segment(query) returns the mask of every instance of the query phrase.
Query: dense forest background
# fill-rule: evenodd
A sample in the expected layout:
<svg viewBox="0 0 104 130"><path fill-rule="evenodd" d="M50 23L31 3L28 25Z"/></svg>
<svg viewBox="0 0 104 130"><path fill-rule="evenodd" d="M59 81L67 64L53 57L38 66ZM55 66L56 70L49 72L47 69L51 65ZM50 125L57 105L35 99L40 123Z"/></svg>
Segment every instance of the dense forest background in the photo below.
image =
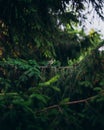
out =
<svg viewBox="0 0 104 130"><path fill-rule="evenodd" d="M104 52L99 50L100 47L104 45L104 41L99 33L92 29L90 30L89 34L85 34L83 26L80 30L79 26L83 25L87 19L83 12L87 10L86 5L91 5L93 10L96 12L100 19L104 20L104 0L33 0L0 0L0 129L3 130L89 130L104 130L104 77Z"/></svg>

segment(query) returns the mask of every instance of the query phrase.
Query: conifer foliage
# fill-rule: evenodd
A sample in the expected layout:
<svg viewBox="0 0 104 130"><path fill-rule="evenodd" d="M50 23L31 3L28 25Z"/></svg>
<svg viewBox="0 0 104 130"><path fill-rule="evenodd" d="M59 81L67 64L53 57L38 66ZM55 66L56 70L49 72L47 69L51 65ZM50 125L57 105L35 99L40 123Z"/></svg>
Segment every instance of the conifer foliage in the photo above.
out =
<svg viewBox="0 0 104 130"><path fill-rule="evenodd" d="M103 130L104 128L104 66L104 53L98 51L98 48L104 44L99 33L93 30L92 29L88 35L85 34L84 30L78 30L78 26L85 18L82 13L85 9L86 4L92 4L93 9L94 9L102 20L104 19L104 11L103 13L104 1L102 0L0 0L0 130L85 130ZM51 58L52 64L48 63Z"/></svg>

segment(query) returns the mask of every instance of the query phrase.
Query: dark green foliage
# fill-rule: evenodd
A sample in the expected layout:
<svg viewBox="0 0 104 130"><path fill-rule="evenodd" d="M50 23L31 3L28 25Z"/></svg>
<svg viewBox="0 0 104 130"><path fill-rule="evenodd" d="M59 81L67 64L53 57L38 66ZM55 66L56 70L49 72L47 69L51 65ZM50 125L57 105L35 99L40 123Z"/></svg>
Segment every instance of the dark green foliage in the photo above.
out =
<svg viewBox="0 0 104 130"><path fill-rule="evenodd" d="M0 62L0 66L2 69L2 73L4 74L0 75L1 84L2 88L1 86L1 91L6 91L11 90L11 91L15 90L19 91L19 90L23 91L21 90L26 90L31 87L35 87L33 86L37 85L38 80L41 78L40 75L39 67L36 61L34 60L30 60L26 61L22 59L13 59L7 58L9 59L5 59L1 61ZM30 83L31 81L31 85Z"/></svg>
<svg viewBox="0 0 104 130"><path fill-rule="evenodd" d="M84 4L88 2L88 3L91 2L94 8L101 18L103 18L103 13L100 12L103 11L103 0L98 1L100 0L95 1L91 0L79 0L81 1L75 0L47 0L43 1L39 0L7 0L9 1L4 0L0 0L0 24L1 22L4 27L5 25L4 32L6 32L7 33L3 33L0 37L1 44L2 44L6 53L5 52L6 57L8 55L14 57L18 57L26 59L31 58L33 58L43 60L43 58L49 58L55 56L53 44L57 44L57 40L59 36L60 27L62 24L65 29L68 23L73 29L73 23L76 24L79 20L77 19L82 18L82 14L81 12L85 9ZM69 11L66 10L66 8L69 3ZM64 38L63 41L65 40Z"/></svg>
<svg viewBox="0 0 104 130"><path fill-rule="evenodd" d="M99 44L101 41L100 34L93 30L92 29L89 35L86 35L84 31L83 30L79 31L76 29L77 30L73 29L72 29L69 27L71 26L67 27L64 33L60 32L57 42L57 43L59 43L54 45L55 49L56 56L55 58L60 61L61 61L61 65L64 66L68 64L68 61L78 59L81 55L82 54L83 56L89 53L91 49L96 48ZM63 41L64 38L64 43Z"/></svg>
<svg viewBox="0 0 104 130"><path fill-rule="evenodd" d="M92 129L98 130L96 129L102 130L104 127L104 111L103 113L104 103L104 71L103 54L101 55L95 50L80 63L76 67L74 66L68 70L64 70L59 72L59 74L53 77L49 80L44 82L41 80L39 84L33 85L30 79L32 77L26 77L30 80L28 89L26 86L28 84L23 84L22 88L20 90L21 82L17 87L19 91L13 86L13 82L8 74L9 81L9 87L6 82L1 79L2 82L0 82L1 86L3 84L9 89L1 89L0 98L0 129L5 130L5 129L16 130L35 130L33 129L40 130L64 130L62 129L69 130L67 129L74 130L81 130L85 129L94 130ZM7 66L17 67L16 73L21 70L24 76L30 75L30 73L24 73L33 68L33 66L38 67L36 62L27 61L16 59L18 60L10 59L6 60L8 61L2 61L3 72L5 70L6 76L8 73L12 75L8 69L7 70ZM36 73L39 73L37 69L35 69L34 75L36 74L37 78L41 78ZM24 83L28 81L24 77L22 81ZM20 78L17 78L17 81L21 81L21 75ZM23 87L26 87L25 90Z"/></svg>
<svg viewBox="0 0 104 130"><path fill-rule="evenodd" d="M85 35L83 28L81 31L77 31L78 23L82 21L83 16L82 11L85 10L85 4L90 4L90 2L98 14L103 20L103 9L104 5L103 0L34 0L0 0L0 130L89 130L104 130L104 78L104 54L98 52L98 46L103 45L104 43L99 43L102 41L99 34L92 30L89 35ZM48 64L48 60L52 58L56 61L52 64ZM69 65L71 66L61 67L65 65ZM66 8L69 3L69 9Z"/></svg>

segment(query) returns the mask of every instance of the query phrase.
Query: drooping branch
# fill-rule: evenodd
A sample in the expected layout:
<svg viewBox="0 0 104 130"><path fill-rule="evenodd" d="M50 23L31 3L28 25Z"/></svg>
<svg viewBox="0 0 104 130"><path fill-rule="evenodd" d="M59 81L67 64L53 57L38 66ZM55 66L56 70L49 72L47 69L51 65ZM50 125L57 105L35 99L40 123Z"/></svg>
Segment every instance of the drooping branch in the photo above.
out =
<svg viewBox="0 0 104 130"><path fill-rule="evenodd" d="M51 106L45 108L37 112L37 113L44 112L49 111L47 110L56 109L54 108L59 109L61 106L66 105L70 105L82 103L87 103L92 100L98 97L99 95L98 93L97 95L89 97L84 99L72 101L67 102L62 104L58 104ZM104 91L103 91L99 94L102 95L104 96Z"/></svg>

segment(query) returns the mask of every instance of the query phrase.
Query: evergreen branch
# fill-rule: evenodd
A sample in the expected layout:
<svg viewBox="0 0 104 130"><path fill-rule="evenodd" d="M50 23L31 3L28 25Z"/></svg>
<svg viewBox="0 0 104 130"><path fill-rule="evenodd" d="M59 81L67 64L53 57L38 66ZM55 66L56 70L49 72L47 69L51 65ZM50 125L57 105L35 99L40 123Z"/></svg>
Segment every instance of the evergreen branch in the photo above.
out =
<svg viewBox="0 0 104 130"><path fill-rule="evenodd" d="M67 102L62 104L58 104L51 106L45 108L37 112L38 113L48 111L48 110L57 108L58 110L61 106L66 105L70 105L82 103L86 103L91 100L96 98L99 94L97 94L97 95L89 97L84 99L72 101ZM104 92L103 92L101 93L100 94L100 95L104 95Z"/></svg>

